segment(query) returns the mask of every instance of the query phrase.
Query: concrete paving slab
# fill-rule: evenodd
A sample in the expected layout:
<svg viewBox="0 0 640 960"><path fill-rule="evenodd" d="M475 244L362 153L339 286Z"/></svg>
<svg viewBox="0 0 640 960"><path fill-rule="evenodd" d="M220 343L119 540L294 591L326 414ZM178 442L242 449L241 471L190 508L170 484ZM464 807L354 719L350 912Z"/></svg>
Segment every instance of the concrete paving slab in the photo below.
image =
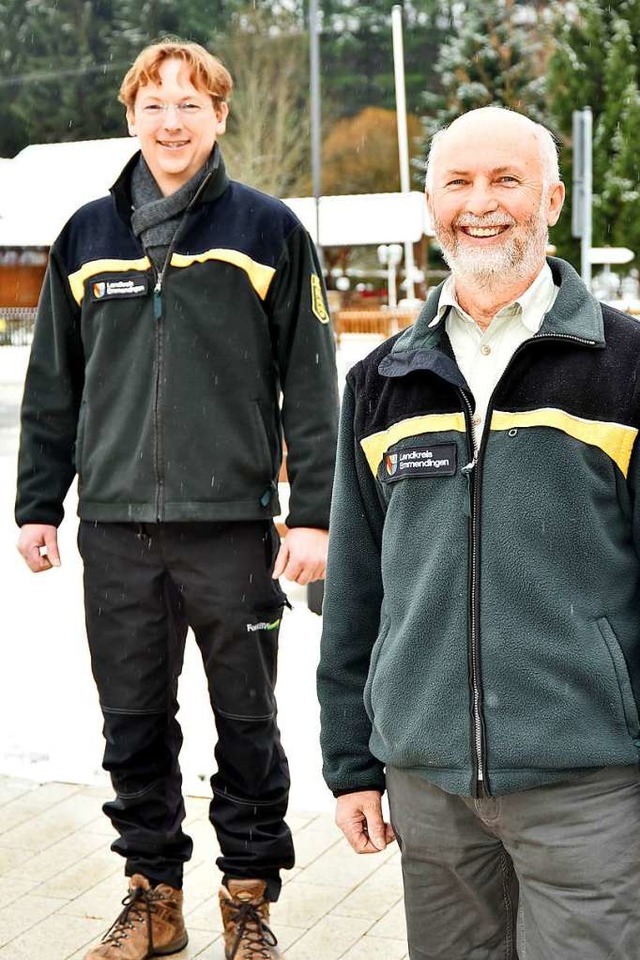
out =
<svg viewBox="0 0 640 960"><path fill-rule="evenodd" d="M17 831L32 829L37 836L51 821L51 809L40 798L56 799L65 819L66 837L50 844L38 853L0 843L0 897L4 907L0 921L0 960L82 960L89 944L97 940L113 921L127 888L120 859L108 851L109 837L87 831L88 806L98 807L108 794L94 787L67 789L48 784L32 787L21 794L31 807ZM294 843L306 848L305 864L285 873L282 897L272 908L272 923L287 960L365 960L395 960L406 956L400 896L401 887L397 852L368 857L358 857L337 837L337 829L329 815L300 815L294 825ZM206 831L197 829L193 858L185 872L185 911L191 942L177 960L223 960L220 917L217 904L219 875L210 853L215 844L206 841ZM193 828L198 814L206 817L207 804L200 798L186 798ZM13 797L5 806L19 801L20 786L0 777L3 795ZM367 860L366 869L353 869L353 864ZM370 953L357 951L362 940Z"/></svg>

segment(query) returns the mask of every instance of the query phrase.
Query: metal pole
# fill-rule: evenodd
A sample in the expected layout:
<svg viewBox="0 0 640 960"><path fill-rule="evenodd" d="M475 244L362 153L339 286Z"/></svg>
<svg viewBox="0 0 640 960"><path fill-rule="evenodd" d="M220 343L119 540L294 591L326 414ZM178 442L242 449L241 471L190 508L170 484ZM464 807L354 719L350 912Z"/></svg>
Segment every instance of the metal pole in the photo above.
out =
<svg viewBox="0 0 640 960"><path fill-rule="evenodd" d="M320 84L320 61L318 15L318 0L310 0L309 7L310 78L310 105L311 139L312 190L315 201L316 219L316 233L315 240L321 264L323 265L322 249L320 245L320 199L322 191L321 178L321 107Z"/></svg>
<svg viewBox="0 0 640 960"><path fill-rule="evenodd" d="M590 107L585 107L582 112L583 148L582 152L583 166L583 181L582 200L583 204L582 219L583 230L581 236L581 272L584 283L590 290L592 275L591 255L592 239L592 112Z"/></svg>
<svg viewBox="0 0 640 960"><path fill-rule="evenodd" d="M392 9L392 32L398 140L401 193L406 193L410 192L410 184L408 138L405 87L404 60L402 26L402 6L394 5ZM411 299L415 298L414 277L415 270L412 241L404 241L405 260L406 296Z"/></svg>

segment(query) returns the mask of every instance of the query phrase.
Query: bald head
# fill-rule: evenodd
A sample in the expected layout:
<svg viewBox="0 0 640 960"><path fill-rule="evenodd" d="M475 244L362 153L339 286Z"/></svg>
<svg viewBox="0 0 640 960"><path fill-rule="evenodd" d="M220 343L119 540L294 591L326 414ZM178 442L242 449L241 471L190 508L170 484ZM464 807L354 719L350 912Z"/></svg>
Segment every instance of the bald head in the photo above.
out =
<svg viewBox="0 0 640 960"><path fill-rule="evenodd" d="M429 194L433 186L434 172L438 163L438 155L444 145L455 148L456 144L460 144L460 150L467 152L471 149L474 142L479 140L484 143L497 142L502 138L515 138L524 145L534 145L541 163L543 179L546 187L559 181L560 177L556 144L550 132L542 125L531 120L522 114L500 107L491 106L470 111L455 120L447 127L437 132L431 141L426 170L426 189Z"/></svg>

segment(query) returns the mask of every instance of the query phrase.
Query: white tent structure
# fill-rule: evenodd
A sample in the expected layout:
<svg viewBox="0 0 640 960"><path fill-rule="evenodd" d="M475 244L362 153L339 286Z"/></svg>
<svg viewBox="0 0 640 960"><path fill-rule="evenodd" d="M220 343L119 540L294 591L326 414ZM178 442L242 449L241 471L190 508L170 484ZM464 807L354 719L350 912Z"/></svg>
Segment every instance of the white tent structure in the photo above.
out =
<svg viewBox="0 0 640 960"><path fill-rule="evenodd" d="M107 194L120 170L138 147L137 140L130 138L115 138L101 140L31 145L22 150L14 159L0 166L0 247L49 247L64 224L73 212L84 203Z"/></svg>
<svg viewBox="0 0 640 960"><path fill-rule="evenodd" d="M360 246L419 241L423 235L432 233L427 211L424 195L418 192L404 193L387 193L320 197L317 216L315 198L295 198L284 200L302 221L315 241L318 222L320 246Z"/></svg>
<svg viewBox="0 0 640 960"><path fill-rule="evenodd" d="M70 143L40 144L28 146L14 158L0 163L0 247L49 247L69 216L83 203L106 194L123 166L138 147L136 138L114 138ZM321 246L348 246L390 243L416 242L431 231L423 195L418 192L326 197L320 198L318 216L314 197L285 199L315 239L319 221Z"/></svg>

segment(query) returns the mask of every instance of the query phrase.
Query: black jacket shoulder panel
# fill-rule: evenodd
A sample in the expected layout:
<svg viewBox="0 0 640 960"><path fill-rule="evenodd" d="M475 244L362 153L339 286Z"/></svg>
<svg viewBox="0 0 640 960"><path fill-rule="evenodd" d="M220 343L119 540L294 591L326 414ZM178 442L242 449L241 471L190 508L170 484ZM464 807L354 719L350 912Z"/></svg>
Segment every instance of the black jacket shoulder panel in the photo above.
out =
<svg viewBox="0 0 640 960"><path fill-rule="evenodd" d="M361 390L366 390L370 381L380 377L379 370L379 365L391 352L395 344L405 331L401 331L386 340L355 364L347 373L347 380L353 389L356 399Z"/></svg>
<svg viewBox="0 0 640 960"><path fill-rule="evenodd" d="M202 203L194 213L193 221L179 250L191 254L218 247L235 250L262 264L275 268L282 254L287 239L300 223L291 210L282 202L235 181L231 181L223 194L213 201Z"/></svg>
<svg viewBox="0 0 640 960"><path fill-rule="evenodd" d="M459 394L460 384L455 384L435 369L429 369L424 365L399 377L389 377L380 372L380 367L391 356L395 344L406 331L402 331L386 341L353 367L346 377L354 395L355 409L354 429L357 440L389 428L392 424L414 417L429 413L446 413L457 412L462 408ZM440 360L447 361L445 354L439 354Z"/></svg>
<svg viewBox="0 0 640 960"><path fill-rule="evenodd" d="M76 211L64 227L54 244L57 253L66 270L70 275L87 262L104 259L116 259L120 260L137 259L145 255L142 246L128 227L116 213L113 196L106 196L85 204Z"/></svg>

